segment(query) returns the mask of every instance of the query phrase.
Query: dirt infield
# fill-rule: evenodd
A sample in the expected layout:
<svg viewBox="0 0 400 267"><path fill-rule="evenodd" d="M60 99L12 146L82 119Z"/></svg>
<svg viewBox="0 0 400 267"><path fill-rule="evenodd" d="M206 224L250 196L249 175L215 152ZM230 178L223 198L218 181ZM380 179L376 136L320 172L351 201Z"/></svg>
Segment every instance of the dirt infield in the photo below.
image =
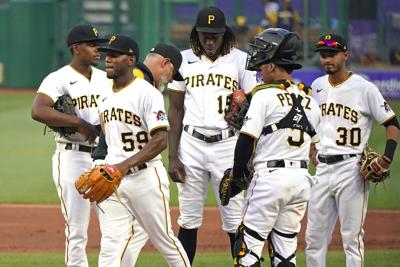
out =
<svg viewBox="0 0 400 267"><path fill-rule="evenodd" d="M63 219L58 206L52 205L0 205L0 252L62 252L64 248L64 230ZM400 211L369 211L367 216L365 228L366 232L366 250L391 249L400 249ZM214 251L229 251L227 237L220 228L220 219L219 214L216 208L205 208L205 221L199 232L199 237L198 250L211 252ZM98 251L100 235L97 220L93 213L90 227L88 247L88 251ZM339 237L338 227L336 227L332 244L330 249L341 249L341 245ZM299 236L299 242L300 250L304 250L304 233L305 225L303 224L302 230ZM172 208L172 216L175 233L177 233L176 221L178 214L177 208ZM154 249L150 243L145 248L146 252Z"/></svg>

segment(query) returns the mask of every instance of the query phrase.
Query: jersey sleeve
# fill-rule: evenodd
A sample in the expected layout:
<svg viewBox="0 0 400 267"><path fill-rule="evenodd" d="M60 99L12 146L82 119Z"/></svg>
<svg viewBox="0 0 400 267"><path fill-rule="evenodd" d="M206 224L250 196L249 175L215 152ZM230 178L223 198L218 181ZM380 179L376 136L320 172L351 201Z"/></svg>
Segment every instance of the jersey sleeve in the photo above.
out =
<svg viewBox="0 0 400 267"><path fill-rule="evenodd" d="M63 85L57 74L58 73L52 72L54 73L49 74L42 82L37 92L38 93L42 93L48 95L55 102L59 96L63 95L65 94L65 90Z"/></svg>
<svg viewBox="0 0 400 267"><path fill-rule="evenodd" d="M147 103L143 103L147 106L146 110L145 108L146 114L144 114L147 125L149 132L150 133L155 130L161 128L169 128L169 124L165 111L164 104L164 100L162 94L157 90L152 90L152 92L146 100Z"/></svg>
<svg viewBox="0 0 400 267"><path fill-rule="evenodd" d="M367 96L368 106L370 113L375 120L379 123L382 124L394 116L395 116L395 114L387 102L383 97L379 90L374 84L369 82L369 86L367 89Z"/></svg>
<svg viewBox="0 0 400 267"><path fill-rule="evenodd" d="M264 102L263 97L259 96L260 97L255 97L253 96L252 100L250 103L249 110L247 111L244 124L240 131L240 132L250 136L256 139L258 139L260 136L262 132L264 126L264 122L266 118L268 110L267 111L267 106Z"/></svg>

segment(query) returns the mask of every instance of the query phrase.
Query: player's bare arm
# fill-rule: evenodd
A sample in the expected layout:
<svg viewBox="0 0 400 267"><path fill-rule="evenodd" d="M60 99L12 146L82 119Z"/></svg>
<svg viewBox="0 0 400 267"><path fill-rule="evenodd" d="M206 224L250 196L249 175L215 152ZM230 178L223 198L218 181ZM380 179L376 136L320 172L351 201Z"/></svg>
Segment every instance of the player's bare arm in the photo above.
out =
<svg viewBox="0 0 400 267"><path fill-rule="evenodd" d="M394 117L384 124L386 128L386 144L385 151L377 160L378 165L381 169L381 171L384 170L388 170L393 159L397 145L399 132L399 125L396 117ZM372 176L375 170L376 173L376 170L371 169L371 171L364 177L367 179L371 176Z"/></svg>
<svg viewBox="0 0 400 267"><path fill-rule="evenodd" d="M314 166L317 166L318 163L317 158L317 152L319 151L317 151L315 143L312 143L310 146L309 153L309 157Z"/></svg>
<svg viewBox="0 0 400 267"><path fill-rule="evenodd" d="M69 115L58 111L52 108L54 103L52 99L48 96L44 94L37 94L33 102L31 116L34 120L38 121L50 126L58 127L62 126L67 127L73 127L77 128L77 132L81 134L86 138L85 141L88 140L90 144L96 139L97 133L95 126L76 116Z"/></svg>
<svg viewBox="0 0 400 267"><path fill-rule="evenodd" d="M184 93L176 92L169 90L169 109L168 116L170 125L170 129L168 134L169 150L169 161L168 172L172 181L180 183L184 183L186 179L186 175L183 164L181 162L178 157L178 153L179 141L181 136L182 130L182 122L184 114L184 108L183 110L184 102Z"/></svg>
<svg viewBox="0 0 400 267"><path fill-rule="evenodd" d="M151 160L165 149L167 148L167 128L159 128L150 133L152 137L146 145L139 152L122 162L115 165L117 169L121 171L124 175L128 173L129 169L143 164Z"/></svg>

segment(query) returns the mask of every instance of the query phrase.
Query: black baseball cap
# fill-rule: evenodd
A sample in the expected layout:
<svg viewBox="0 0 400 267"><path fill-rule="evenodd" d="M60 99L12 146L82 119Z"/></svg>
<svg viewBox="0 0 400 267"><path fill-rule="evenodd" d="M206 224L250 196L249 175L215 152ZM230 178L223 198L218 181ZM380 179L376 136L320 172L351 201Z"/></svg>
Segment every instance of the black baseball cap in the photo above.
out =
<svg viewBox="0 0 400 267"><path fill-rule="evenodd" d="M106 42L110 39L104 38L100 38L99 35L98 31L95 27L88 25L77 25L70 31L67 37L67 45L70 46L70 45L75 43L90 42L97 42L101 43Z"/></svg>
<svg viewBox="0 0 400 267"><path fill-rule="evenodd" d="M318 52L325 51L330 52L328 51L335 52L343 52L347 51L347 43L345 39L341 36L336 34L327 34L322 36L321 36L315 46L314 52Z"/></svg>
<svg viewBox="0 0 400 267"><path fill-rule="evenodd" d="M131 56L135 56L137 62L139 59L139 48L137 42L131 38L127 36L123 35L113 35L110 39L108 43L108 46L104 47L100 47L98 50L102 52L107 52L109 51L127 55Z"/></svg>
<svg viewBox="0 0 400 267"><path fill-rule="evenodd" d="M182 61L182 56L179 50L174 46L166 44L159 44L150 50L150 53L155 53L160 55L171 60L172 65L173 64L175 72L173 79L177 81L182 81L184 80L179 71Z"/></svg>
<svg viewBox="0 0 400 267"><path fill-rule="evenodd" d="M221 33L225 32L226 28L226 21L224 13L219 9L216 7L208 7L199 11L198 15L197 16L195 27L196 27L196 31L200 32L213 33Z"/></svg>

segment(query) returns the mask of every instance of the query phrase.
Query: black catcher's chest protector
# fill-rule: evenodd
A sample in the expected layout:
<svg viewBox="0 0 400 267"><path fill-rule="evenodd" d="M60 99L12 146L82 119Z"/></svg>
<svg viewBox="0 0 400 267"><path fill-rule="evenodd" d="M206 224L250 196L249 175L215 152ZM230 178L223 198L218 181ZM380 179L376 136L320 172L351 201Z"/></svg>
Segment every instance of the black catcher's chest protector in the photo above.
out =
<svg viewBox="0 0 400 267"><path fill-rule="evenodd" d="M291 129L297 129L305 132L311 137L315 136L316 132L315 130L309 121L306 115L303 107L301 103L303 99L303 96L299 94L297 96L293 91L290 95L293 104L291 109L288 114L277 123L267 126L263 128L262 134L266 135L280 129L290 128Z"/></svg>

